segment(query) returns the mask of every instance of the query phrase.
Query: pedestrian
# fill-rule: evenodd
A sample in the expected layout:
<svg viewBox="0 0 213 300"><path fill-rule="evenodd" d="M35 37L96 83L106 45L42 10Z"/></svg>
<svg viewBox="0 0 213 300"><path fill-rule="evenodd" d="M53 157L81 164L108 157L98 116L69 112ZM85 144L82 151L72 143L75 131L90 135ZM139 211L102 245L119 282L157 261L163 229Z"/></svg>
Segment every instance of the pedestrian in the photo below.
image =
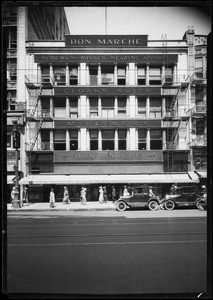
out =
<svg viewBox="0 0 213 300"><path fill-rule="evenodd" d="M173 183L170 189L170 193L171 195L175 195L176 194L177 186L174 184Z"/></svg>
<svg viewBox="0 0 213 300"><path fill-rule="evenodd" d="M106 187L103 187L103 194L104 202L107 203L108 202L107 191Z"/></svg>
<svg viewBox="0 0 213 300"><path fill-rule="evenodd" d="M12 206L15 198L16 191L15 193L15 187L13 187L11 193L11 202Z"/></svg>
<svg viewBox="0 0 213 300"><path fill-rule="evenodd" d="M49 203L51 208L54 208L55 206L55 195L54 190L52 187L50 192L49 199Z"/></svg>
<svg viewBox="0 0 213 300"><path fill-rule="evenodd" d="M101 185L99 188L99 203L103 204L102 203L104 202L103 189Z"/></svg>
<svg viewBox="0 0 213 300"><path fill-rule="evenodd" d="M69 199L69 194L68 189L65 185L64 187L64 191L63 202L65 204L70 204L71 201Z"/></svg>
<svg viewBox="0 0 213 300"><path fill-rule="evenodd" d="M81 192L81 203L82 205L86 205L86 190L88 190L84 187L82 187Z"/></svg>
<svg viewBox="0 0 213 300"><path fill-rule="evenodd" d="M114 186L112 186L112 200L114 204L114 201L116 201L116 190Z"/></svg>
<svg viewBox="0 0 213 300"><path fill-rule="evenodd" d="M128 191L127 186L124 186L123 196L129 196L130 195Z"/></svg>
<svg viewBox="0 0 213 300"><path fill-rule="evenodd" d="M23 201L25 201L28 206L28 189L26 186L24 189L23 197Z"/></svg>
<svg viewBox="0 0 213 300"><path fill-rule="evenodd" d="M207 199L207 189L205 185L204 184L201 188L202 190L202 194L204 198L205 202Z"/></svg>

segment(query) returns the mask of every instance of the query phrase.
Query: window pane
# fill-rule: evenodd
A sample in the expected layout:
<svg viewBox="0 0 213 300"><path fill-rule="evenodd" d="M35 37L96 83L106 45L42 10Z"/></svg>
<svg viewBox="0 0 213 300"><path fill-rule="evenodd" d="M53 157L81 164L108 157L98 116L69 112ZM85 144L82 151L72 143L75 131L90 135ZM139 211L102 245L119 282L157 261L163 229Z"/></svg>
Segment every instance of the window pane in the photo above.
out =
<svg viewBox="0 0 213 300"><path fill-rule="evenodd" d="M70 139L78 139L78 131L76 130L70 130Z"/></svg>
<svg viewBox="0 0 213 300"><path fill-rule="evenodd" d="M142 98L138 98L138 107L146 107L146 99Z"/></svg>
<svg viewBox="0 0 213 300"><path fill-rule="evenodd" d="M126 150L126 140L119 140L118 143L118 150Z"/></svg>
<svg viewBox="0 0 213 300"><path fill-rule="evenodd" d="M103 98L101 99L102 107L113 107L114 109L114 99L112 98Z"/></svg>
<svg viewBox="0 0 213 300"><path fill-rule="evenodd" d="M102 149L105 150L114 150L114 140L103 140L102 143Z"/></svg>
<svg viewBox="0 0 213 300"><path fill-rule="evenodd" d="M157 149L155 150L159 149L158 150L162 149L162 141L160 140L150 140L150 149L154 149L152 150Z"/></svg>
<svg viewBox="0 0 213 300"><path fill-rule="evenodd" d="M64 131L55 131L54 135L54 139L57 140L66 140L66 132Z"/></svg>
<svg viewBox="0 0 213 300"><path fill-rule="evenodd" d="M115 131L113 130L102 130L102 139L114 139L115 133Z"/></svg>
<svg viewBox="0 0 213 300"><path fill-rule="evenodd" d="M150 68L149 71L151 76L160 76L161 75L161 71L160 68Z"/></svg>
<svg viewBox="0 0 213 300"><path fill-rule="evenodd" d="M98 150L98 140L91 140L90 143L90 150Z"/></svg>
<svg viewBox="0 0 213 300"><path fill-rule="evenodd" d="M90 103L90 107L98 107L98 98L91 98L89 99Z"/></svg>
<svg viewBox="0 0 213 300"><path fill-rule="evenodd" d="M90 139L98 139L98 130L90 130Z"/></svg>
<svg viewBox="0 0 213 300"><path fill-rule="evenodd" d="M162 103L161 99L150 99L150 107L161 107L161 103Z"/></svg>
<svg viewBox="0 0 213 300"><path fill-rule="evenodd" d="M139 129L138 132L138 139L146 139L147 131L146 129Z"/></svg>
<svg viewBox="0 0 213 300"><path fill-rule="evenodd" d="M138 76L140 76L144 77L145 75L145 68L140 68L139 66L138 71Z"/></svg>
<svg viewBox="0 0 213 300"><path fill-rule="evenodd" d="M161 138L162 136L161 130L156 130L152 129L151 131L150 129L150 138Z"/></svg>
<svg viewBox="0 0 213 300"><path fill-rule="evenodd" d="M126 139L126 133L127 133L125 129L123 130L124 129L119 129L118 132L118 138L121 139Z"/></svg>
<svg viewBox="0 0 213 300"><path fill-rule="evenodd" d="M71 109L73 106L74 108L78 107L78 99L75 98L71 98L70 101L70 105Z"/></svg>
<svg viewBox="0 0 213 300"><path fill-rule="evenodd" d="M118 107L126 107L126 98L118 98Z"/></svg>

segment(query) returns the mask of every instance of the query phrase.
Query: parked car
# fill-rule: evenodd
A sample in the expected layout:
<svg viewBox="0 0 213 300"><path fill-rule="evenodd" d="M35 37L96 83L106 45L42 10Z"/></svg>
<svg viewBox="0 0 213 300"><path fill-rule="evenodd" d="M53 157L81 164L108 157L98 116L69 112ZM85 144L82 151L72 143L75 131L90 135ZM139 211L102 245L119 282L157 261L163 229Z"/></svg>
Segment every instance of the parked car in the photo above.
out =
<svg viewBox="0 0 213 300"><path fill-rule="evenodd" d="M164 207L168 210L172 210L177 207L184 207L195 206L200 209L202 209L200 207L203 203L204 199L202 195L200 195L198 190L196 186L179 186L181 187L177 187L176 192L174 195L166 194L164 198Z"/></svg>
<svg viewBox="0 0 213 300"><path fill-rule="evenodd" d="M119 211L124 211L128 208L133 208L146 207L150 209L151 210L156 210L159 206L160 199L156 196L154 197L149 196L149 187L134 187L133 189L132 187L131 195L127 196L122 196L116 201L115 202L116 209Z"/></svg>

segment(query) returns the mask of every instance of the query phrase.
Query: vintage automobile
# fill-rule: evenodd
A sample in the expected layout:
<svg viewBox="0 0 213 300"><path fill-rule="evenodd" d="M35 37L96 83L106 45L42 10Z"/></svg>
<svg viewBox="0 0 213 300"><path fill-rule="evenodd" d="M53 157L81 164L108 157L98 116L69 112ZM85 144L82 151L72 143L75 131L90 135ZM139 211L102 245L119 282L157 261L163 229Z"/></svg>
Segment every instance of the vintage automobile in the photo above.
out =
<svg viewBox="0 0 213 300"><path fill-rule="evenodd" d="M154 210L158 209L160 202L160 201L159 197L155 196L149 196L149 187L133 187L131 191L131 195L127 196L122 196L117 200L115 202L116 210L120 211L124 211L128 208L141 208L146 207L150 209L148 210Z"/></svg>
<svg viewBox="0 0 213 300"><path fill-rule="evenodd" d="M171 194L166 194L163 200L164 200L164 205L165 209L170 210L172 210L177 207L184 207L195 206L199 209L203 209L200 207L205 205L204 197L201 195L199 193L196 186L181 186L176 189L176 194L170 195Z"/></svg>

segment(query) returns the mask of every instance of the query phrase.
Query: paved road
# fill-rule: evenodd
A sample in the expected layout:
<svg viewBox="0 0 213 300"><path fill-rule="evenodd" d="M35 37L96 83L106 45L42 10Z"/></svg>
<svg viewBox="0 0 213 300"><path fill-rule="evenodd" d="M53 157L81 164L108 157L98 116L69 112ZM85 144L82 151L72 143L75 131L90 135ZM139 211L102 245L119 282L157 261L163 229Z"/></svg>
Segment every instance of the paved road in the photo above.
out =
<svg viewBox="0 0 213 300"><path fill-rule="evenodd" d="M149 217L145 217L148 213L139 211L119 212L113 211L106 215L106 212L85 212L77 213L64 212L56 213L8 214L8 293L51 293L84 295L99 294L103 295L151 294L156 293L171 294L178 293L194 293L198 295L207 291L207 255L206 212L199 212L191 209L191 217L164 217L161 211L161 217L157 217L155 212L150 212Z"/></svg>

